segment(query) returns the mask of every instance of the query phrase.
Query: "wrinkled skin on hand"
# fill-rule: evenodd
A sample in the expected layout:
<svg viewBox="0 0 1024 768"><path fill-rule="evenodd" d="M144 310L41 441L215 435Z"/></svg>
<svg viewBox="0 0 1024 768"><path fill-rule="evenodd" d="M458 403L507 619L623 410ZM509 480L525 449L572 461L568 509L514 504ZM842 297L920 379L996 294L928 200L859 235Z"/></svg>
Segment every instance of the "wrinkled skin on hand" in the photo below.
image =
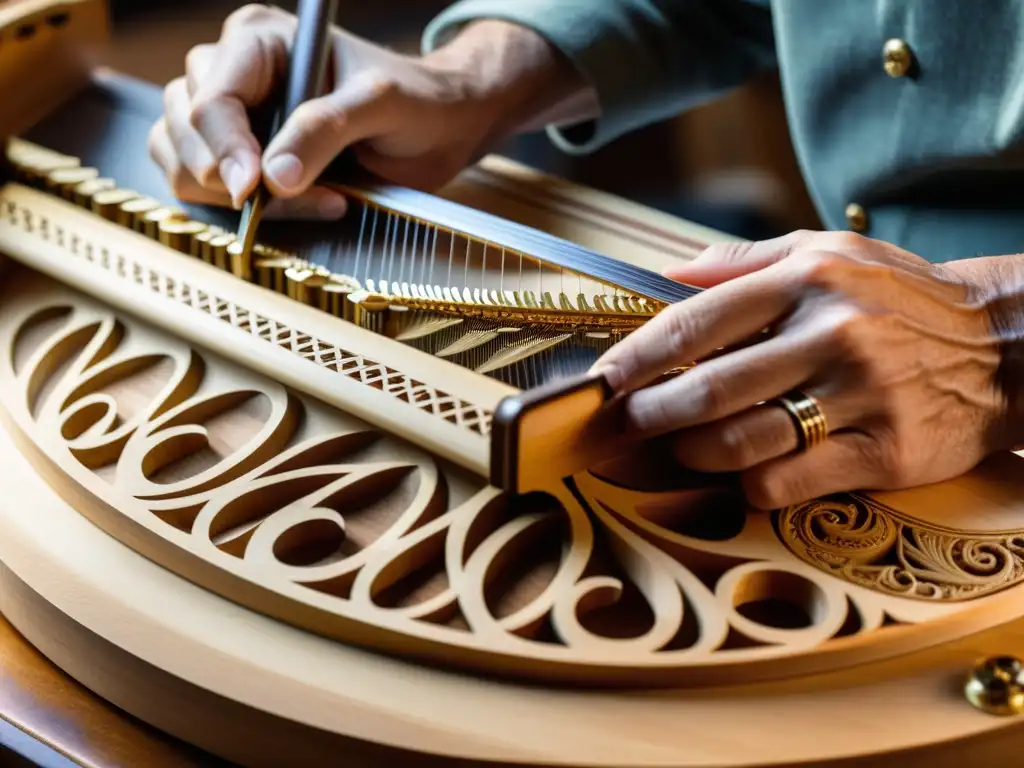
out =
<svg viewBox="0 0 1024 768"><path fill-rule="evenodd" d="M176 195L185 201L238 208L254 189L261 175L273 197L265 213L270 217L339 218L346 210L344 197L314 182L340 151L351 146L359 162L368 170L399 185L430 190L442 185L473 160L487 143L496 115L478 89L482 68L461 60L457 66L440 55L427 60L399 54L337 29L332 30L329 94L301 105L266 148L261 147L251 128L247 111L267 103L275 86L283 80L296 23L294 15L267 6L251 5L238 10L226 20L219 42L194 47L187 56L185 75L171 82L164 91L165 115L150 131L150 154L165 172Z"/></svg>
<svg viewBox="0 0 1024 768"><path fill-rule="evenodd" d="M1012 447L1019 437L1004 361L1009 323L998 323L993 315L995 290L978 277L990 274L999 257L936 266L892 245L853 234L799 232L768 242L713 245L695 261L669 271L669 276L708 290L668 309L607 353L594 368L603 372L616 392L627 395L628 428L644 436L668 435L678 461L699 471L738 472L749 501L757 507L773 509L841 491L906 488L964 474L991 452ZM816 398L828 421L830 438L805 452L798 452L798 433L785 409L769 401L798 389ZM771 331L761 340L699 363L681 376L646 388L661 372L743 342L767 327Z"/></svg>

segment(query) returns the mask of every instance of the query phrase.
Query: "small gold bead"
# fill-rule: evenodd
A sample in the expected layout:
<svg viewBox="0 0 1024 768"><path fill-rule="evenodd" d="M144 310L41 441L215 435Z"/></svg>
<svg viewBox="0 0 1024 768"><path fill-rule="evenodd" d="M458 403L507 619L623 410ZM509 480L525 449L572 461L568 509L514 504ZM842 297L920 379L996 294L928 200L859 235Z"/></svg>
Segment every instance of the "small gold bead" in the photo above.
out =
<svg viewBox="0 0 1024 768"><path fill-rule="evenodd" d="M903 77L909 73L913 64L913 54L909 45L901 39L890 39L883 45L883 67L889 76L895 78Z"/></svg>
<svg viewBox="0 0 1024 768"><path fill-rule="evenodd" d="M849 228L856 232L862 232L866 230L868 226L868 216L864 207L856 203L851 203L846 206L845 213Z"/></svg>
<svg viewBox="0 0 1024 768"><path fill-rule="evenodd" d="M980 710L989 714L1007 716L1024 714L1024 664L1020 659L1010 656L997 656L982 660L969 673L964 689L965 696L971 704Z"/></svg>

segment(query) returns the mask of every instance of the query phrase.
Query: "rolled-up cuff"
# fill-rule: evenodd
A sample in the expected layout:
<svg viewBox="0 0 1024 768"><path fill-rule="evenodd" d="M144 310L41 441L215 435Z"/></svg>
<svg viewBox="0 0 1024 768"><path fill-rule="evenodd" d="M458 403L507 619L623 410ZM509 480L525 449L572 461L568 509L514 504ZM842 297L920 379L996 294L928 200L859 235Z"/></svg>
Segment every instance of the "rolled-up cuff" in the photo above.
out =
<svg viewBox="0 0 1024 768"><path fill-rule="evenodd" d="M566 153L587 154L649 121L642 99L644 94L643 71L651 67L641 40L630 39L627 3L612 3L600 0L463 0L445 10L427 26L422 39L422 51L427 53L449 42L466 23L483 19L503 20L531 29L546 39L569 59L596 92L600 108L600 118L571 125L548 125L546 132L554 144Z"/></svg>

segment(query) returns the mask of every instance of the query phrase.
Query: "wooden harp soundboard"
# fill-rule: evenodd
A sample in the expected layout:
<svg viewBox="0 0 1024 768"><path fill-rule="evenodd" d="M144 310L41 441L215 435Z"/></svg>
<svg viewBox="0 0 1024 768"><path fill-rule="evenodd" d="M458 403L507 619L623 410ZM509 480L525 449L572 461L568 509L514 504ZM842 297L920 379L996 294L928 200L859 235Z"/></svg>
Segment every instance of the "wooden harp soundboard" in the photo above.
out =
<svg viewBox="0 0 1024 768"><path fill-rule="evenodd" d="M691 766L996 764L1006 749L1021 750L1022 724L999 699L1024 644L1024 483L1017 455L1000 456L955 481L901 493L843 495L765 514L749 510L725 481L612 460L631 449L616 441L616 418L601 382L582 375L595 355L687 290L658 278L659 269L723 235L489 157L436 196L346 181L353 209L345 224L271 227L251 265L234 259L231 214L179 205L146 155L145 134L160 111L159 89L93 68L106 31L105 7L94 0L0 2L0 96L8 165L0 196L0 462L7 493L0 501L0 611L37 647L86 686L147 722L228 759L248 765L315 765L343 756L368 764L432 764L439 759L496 764Z"/></svg>

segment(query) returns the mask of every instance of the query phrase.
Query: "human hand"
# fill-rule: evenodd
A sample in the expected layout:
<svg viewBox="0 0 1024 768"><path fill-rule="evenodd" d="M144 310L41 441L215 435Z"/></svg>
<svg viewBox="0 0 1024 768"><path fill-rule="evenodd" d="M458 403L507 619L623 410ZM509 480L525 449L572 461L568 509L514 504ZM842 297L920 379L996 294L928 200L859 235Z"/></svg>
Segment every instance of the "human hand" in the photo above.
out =
<svg viewBox="0 0 1024 768"><path fill-rule="evenodd" d="M336 218L344 214L345 201L338 193L314 184L320 174L341 151L350 146L362 166L381 177L404 186L430 190L438 188L534 112L540 112L580 87L550 46L532 31L500 21L482 21L471 25L446 46L422 58L401 55L334 28L328 94L301 105L265 149L252 132L248 111L264 103L284 76L296 22L295 16L264 5L249 5L230 15L217 44L195 46L187 56L186 75L171 82L164 91L165 114L150 132L150 154L165 171L177 197L190 202L240 207L262 177L272 197L265 215Z"/></svg>
<svg viewBox="0 0 1024 768"><path fill-rule="evenodd" d="M774 509L833 493L854 490L907 488L964 474L991 452L1012 447L1018 437L1004 380L1004 336L991 313L993 290L983 288L977 274L986 272L984 265L933 265L890 244L849 233L795 233L771 241L710 246L696 261L673 269L668 276L708 290L671 307L607 352L595 365L617 393L628 394L625 406L630 431L643 436L668 435L677 459L691 470L738 473L749 502L760 508ZM827 421L828 438L801 452L801 432L776 398L793 394L795 389L815 398ZM643 388L665 371L749 340L765 328L772 330L764 339L708 359L669 381Z"/></svg>

